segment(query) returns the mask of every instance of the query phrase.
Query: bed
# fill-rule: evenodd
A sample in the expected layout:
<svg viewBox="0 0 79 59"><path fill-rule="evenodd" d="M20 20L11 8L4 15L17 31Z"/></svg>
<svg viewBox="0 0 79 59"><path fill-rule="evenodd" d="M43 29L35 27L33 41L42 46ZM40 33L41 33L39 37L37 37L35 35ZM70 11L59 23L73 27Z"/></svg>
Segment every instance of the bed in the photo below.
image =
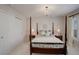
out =
<svg viewBox="0 0 79 59"><path fill-rule="evenodd" d="M32 28L31 28L32 26L31 26L31 18L30 18L30 54L32 54L32 53L43 53L43 54L56 54L56 55L63 54L65 55L67 53L66 41L64 42L57 38L53 35L54 32L52 27L52 30L50 31L49 29L48 31L50 31L52 33L52 35L48 35L48 34L46 35L46 33L43 33L42 35L39 35L39 31L38 31L38 24L36 26L37 27L37 36L34 39L31 38L31 30ZM51 31L52 31L52 32Z"/></svg>
<svg viewBox="0 0 79 59"><path fill-rule="evenodd" d="M33 38L31 43L32 45L31 49L32 53L37 53L50 54L65 54L64 51L65 53L64 42L57 38L53 35L51 36L36 36L34 39Z"/></svg>
<svg viewBox="0 0 79 59"><path fill-rule="evenodd" d="M53 35L51 36L36 36L32 41L32 47L43 48L63 48L64 46L64 42L57 38Z"/></svg>

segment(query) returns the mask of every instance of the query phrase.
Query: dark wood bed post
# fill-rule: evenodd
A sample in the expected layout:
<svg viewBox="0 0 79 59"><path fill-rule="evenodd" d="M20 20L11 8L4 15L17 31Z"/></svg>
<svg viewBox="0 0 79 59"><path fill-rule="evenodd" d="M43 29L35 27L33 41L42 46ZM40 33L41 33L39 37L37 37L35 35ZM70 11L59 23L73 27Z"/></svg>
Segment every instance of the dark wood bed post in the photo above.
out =
<svg viewBox="0 0 79 59"><path fill-rule="evenodd" d="M52 23L52 34L54 34L54 23Z"/></svg>
<svg viewBox="0 0 79 59"><path fill-rule="evenodd" d="M37 34L38 36L38 23L36 23L36 28Z"/></svg>
<svg viewBox="0 0 79 59"><path fill-rule="evenodd" d="M32 55L32 49L31 51L32 46L31 41L31 27L32 29L31 22L31 15L30 18L30 55Z"/></svg>
<svg viewBox="0 0 79 59"><path fill-rule="evenodd" d="M63 54L67 54L67 16L65 16L65 53Z"/></svg>

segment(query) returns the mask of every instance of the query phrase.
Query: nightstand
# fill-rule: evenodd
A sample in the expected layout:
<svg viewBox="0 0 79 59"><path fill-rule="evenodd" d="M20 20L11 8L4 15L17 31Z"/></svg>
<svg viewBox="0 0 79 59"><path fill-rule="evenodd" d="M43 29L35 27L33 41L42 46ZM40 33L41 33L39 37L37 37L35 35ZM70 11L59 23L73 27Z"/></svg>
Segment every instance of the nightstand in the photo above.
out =
<svg viewBox="0 0 79 59"><path fill-rule="evenodd" d="M31 35L32 40L34 37L35 39L35 35ZM29 37L30 39L30 34Z"/></svg>
<svg viewBox="0 0 79 59"><path fill-rule="evenodd" d="M33 38L31 39L35 38L35 35L30 36Z"/></svg>
<svg viewBox="0 0 79 59"><path fill-rule="evenodd" d="M63 41L62 39L62 35L55 35L56 38L58 38Z"/></svg>

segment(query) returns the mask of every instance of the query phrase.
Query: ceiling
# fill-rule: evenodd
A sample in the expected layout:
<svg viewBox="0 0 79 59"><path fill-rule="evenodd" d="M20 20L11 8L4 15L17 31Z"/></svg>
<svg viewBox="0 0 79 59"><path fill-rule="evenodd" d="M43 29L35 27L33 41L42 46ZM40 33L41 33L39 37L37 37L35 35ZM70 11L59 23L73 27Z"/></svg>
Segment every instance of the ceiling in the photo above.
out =
<svg viewBox="0 0 79 59"><path fill-rule="evenodd" d="M48 6L47 14L50 16L54 17L57 16L63 16L79 8L79 5L77 4L46 4L48 5L44 4L11 4L10 6L18 11L24 15L27 16L37 17L44 16L46 12L45 6Z"/></svg>

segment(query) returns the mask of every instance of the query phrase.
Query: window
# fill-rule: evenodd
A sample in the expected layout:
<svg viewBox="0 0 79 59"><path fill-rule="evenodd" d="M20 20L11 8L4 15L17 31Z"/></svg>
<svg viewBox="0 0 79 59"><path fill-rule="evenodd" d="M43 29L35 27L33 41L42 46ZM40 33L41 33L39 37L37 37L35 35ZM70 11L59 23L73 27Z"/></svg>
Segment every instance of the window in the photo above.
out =
<svg viewBox="0 0 79 59"><path fill-rule="evenodd" d="M79 34L79 28L78 30L79 25L78 27L79 19L79 15L74 15L76 16L72 16L72 34L74 38L78 39L79 37L78 32Z"/></svg>

